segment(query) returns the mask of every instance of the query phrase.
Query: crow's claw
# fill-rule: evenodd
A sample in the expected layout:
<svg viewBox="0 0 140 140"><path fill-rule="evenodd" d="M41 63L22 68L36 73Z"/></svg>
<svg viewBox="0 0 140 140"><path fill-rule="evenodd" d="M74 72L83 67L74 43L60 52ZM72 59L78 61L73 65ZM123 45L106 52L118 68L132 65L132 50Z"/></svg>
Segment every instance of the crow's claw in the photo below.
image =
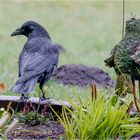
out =
<svg viewBox="0 0 140 140"><path fill-rule="evenodd" d="M42 97L40 97L40 100L43 101L49 101L50 98Z"/></svg>
<svg viewBox="0 0 140 140"><path fill-rule="evenodd" d="M20 101L23 102L28 102L26 101L30 98L27 96L23 96L23 94L20 98Z"/></svg>

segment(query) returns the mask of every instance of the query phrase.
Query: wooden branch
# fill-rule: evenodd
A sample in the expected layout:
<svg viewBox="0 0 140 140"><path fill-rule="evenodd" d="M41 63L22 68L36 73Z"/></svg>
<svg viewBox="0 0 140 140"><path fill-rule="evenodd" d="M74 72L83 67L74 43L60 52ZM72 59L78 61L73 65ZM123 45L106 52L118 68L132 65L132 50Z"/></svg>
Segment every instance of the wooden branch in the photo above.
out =
<svg viewBox="0 0 140 140"><path fill-rule="evenodd" d="M0 95L0 107L2 107L6 109L8 104L9 104L10 101L12 101L11 107L15 110L17 109L17 105L18 106L18 110L16 111L20 111L25 106L25 102L20 102L20 96L8 96ZM43 107L43 110L45 105L49 106L48 107L47 109L50 111L51 111L50 106L55 110L58 111L56 110L60 111L61 110L63 105L68 107L71 108L71 106L69 102L67 101L56 101L51 99L49 100L41 101L40 106L40 111ZM39 98L31 97L30 99L29 97L28 103L31 102L34 108L38 108L37 107L39 103Z"/></svg>
<svg viewBox="0 0 140 140"><path fill-rule="evenodd" d="M96 86L93 82L92 87L92 96L91 94L92 98L92 102L93 101L97 98L97 93Z"/></svg>
<svg viewBox="0 0 140 140"><path fill-rule="evenodd" d="M126 112L128 114L130 114L132 108L134 103L135 102L131 101Z"/></svg>
<svg viewBox="0 0 140 140"><path fill-rule="evenodd" d="M139 109L137 100L136 95L136 86L134 81L133 92L134 102L137 110L140 114L140 109Z"/></svg>

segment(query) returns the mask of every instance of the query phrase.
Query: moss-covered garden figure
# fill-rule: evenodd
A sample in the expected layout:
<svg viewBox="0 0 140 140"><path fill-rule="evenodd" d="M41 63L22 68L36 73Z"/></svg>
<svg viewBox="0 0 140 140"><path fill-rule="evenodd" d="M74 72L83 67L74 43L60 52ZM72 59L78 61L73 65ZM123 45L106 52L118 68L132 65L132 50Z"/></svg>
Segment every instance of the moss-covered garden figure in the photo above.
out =
<svg viewBox="0 0 140 140"><path fill-rule="evenodd" d="M122 39L114 48L113 50L112 48L111 56L105 60L106 65L114 68L117 75L116 86L116 94L122 97L123 97L128 93L134 93L135 96L135 80L138 80L139 82L139 92L140 90L140 19L139 19L132 18L127 21L126 22L125 36Z"/></svg>

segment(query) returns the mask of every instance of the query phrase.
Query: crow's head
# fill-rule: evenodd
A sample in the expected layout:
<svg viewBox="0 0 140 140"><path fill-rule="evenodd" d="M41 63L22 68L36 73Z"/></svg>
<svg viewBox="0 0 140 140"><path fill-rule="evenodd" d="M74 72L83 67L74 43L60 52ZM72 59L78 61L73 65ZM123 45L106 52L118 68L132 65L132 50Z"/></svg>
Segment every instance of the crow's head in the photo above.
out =
<svg viewBox="0 0 140 140"><path fill-rule="evenodd" d="M21 35L25 35L26 37L35 36L36 37L41 36L45 37L47 35L48 38L50 38L47 31L46 31L44 27L43 27L39 24L36 22L32 21L28 21L26 22L19 28L14 31L11 35L12 36Z"/></svg>

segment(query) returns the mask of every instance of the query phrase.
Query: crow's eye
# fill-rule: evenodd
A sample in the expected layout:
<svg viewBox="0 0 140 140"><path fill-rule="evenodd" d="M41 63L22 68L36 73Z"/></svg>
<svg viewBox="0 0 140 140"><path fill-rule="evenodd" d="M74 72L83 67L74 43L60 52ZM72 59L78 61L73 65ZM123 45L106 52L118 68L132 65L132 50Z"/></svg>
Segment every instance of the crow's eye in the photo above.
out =
<svg viewBox="0 0 140 140"><path fill-rule="evenodd" d="M22 29L26 30L27 28L27 26L23 26Z"/></svg>
<svg viewBox="0 0 140 140"><path fill-rule="evenodd" d="M35 28L33 26L29 26L29 28L31 31Z"/></svg>

